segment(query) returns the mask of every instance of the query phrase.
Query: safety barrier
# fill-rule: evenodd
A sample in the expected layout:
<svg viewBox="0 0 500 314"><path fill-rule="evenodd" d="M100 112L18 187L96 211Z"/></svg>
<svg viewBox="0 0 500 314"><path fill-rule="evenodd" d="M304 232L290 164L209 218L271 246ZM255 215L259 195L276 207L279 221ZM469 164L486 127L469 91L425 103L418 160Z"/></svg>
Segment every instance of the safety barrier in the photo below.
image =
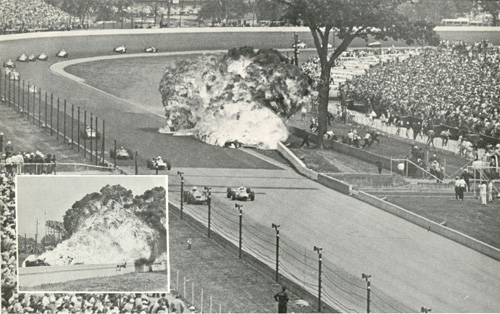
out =
<svg viewBox="0 0 500 314"><path fill-rule="evenodd" d="M18 268L20 290L26 291L25 288L35 287L44 284L48 284L59 283L83 279L101 277L108 277L135 272L134 263L133 261L128 261L125 267L118 267L118 263L102 264L74 265L54 266L22 267Z"/></svg>

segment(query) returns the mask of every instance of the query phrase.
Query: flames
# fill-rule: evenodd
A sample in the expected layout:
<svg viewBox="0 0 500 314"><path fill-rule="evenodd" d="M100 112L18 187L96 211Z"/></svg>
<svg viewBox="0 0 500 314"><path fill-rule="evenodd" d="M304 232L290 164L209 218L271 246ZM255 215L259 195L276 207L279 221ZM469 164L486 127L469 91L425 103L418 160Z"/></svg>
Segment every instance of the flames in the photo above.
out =
<svg viewBox="0 0 500 314"><path fill-rule="evenodd" d="M240 49L234 49L224 56L202 56L196 59L182 61L168 68L160 83L160 92L162 96L168 128L172 131L193 133L196 137L209 144L222 146L228 141L237 140L245 144L264 149L276 149L277 142L287 140L288 134L284 120L290 117L304 105L310 101L310 87L307 77L302 74L298 68L285 62L283 57L277 51L269 50L254 52L252 48L245 47Z"/></svg>

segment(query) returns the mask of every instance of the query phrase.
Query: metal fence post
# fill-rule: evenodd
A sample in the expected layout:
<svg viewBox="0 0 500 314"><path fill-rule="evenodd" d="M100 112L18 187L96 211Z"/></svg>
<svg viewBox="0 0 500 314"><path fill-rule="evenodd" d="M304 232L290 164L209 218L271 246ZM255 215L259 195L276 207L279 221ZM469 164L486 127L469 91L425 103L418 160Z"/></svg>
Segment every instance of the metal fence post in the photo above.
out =
<svg viewBox="0 0 500 314"><path fill-rule="evenodd" d="M242 257L242 209L240 209L244 206L240 204L235 204L235 206L239 211L239 259L243 258Z"/></svg>
<svg viewBox="0 0 500 314"><path fill-rule="evenodd" d="M138 154L136 150L134 158L135 160L135 175L138 175L138 162L137 158ZM116 155L116 152L115 153Z"/></svg>
<svg viewBox="0 0 500 314"><path fill-rule="evenodd" d="M39 108L38 113L39 127L41 127L41 115L42 99L42 91L40 87L39 90Z"/></svg>
<svg viewBox="0 0 500 314"><path fill-rule="evenodd" d="M47 127L47 112L48 108L47 110L48 102L48 95L46 91L45 94L45 114L44 119L45 117L44 126L46 129Z"/></svg>
<svg viewBox="0 0 500 314"><path fill-rule="evenodd" d="M367 313L370 313L370 294L371 290L370 285L370 277L372 276L364 273L362 273L362 279L365 279L367 283Z"/></svg>
<svg viewBox="0 0 500 314"><path fill-rule="evenodd" d="M60 100L58 96L57 101L57 115L56 122L57 120L56 125L56 139L59 139L59 123L60 107Z"/></svg>
<svg viewBox="0 0 500 314"><path fill-rule="evenodd" d="M24 110L25 96L25 82L23 79L22 90L22 111L24 114Z"/></svg>
<svg viewBox="0 0 500 314"><path fill-rule="evenodd" d="M21 95L21 83L20 85L21 81L21 78L19 77L17 93L18 93L17 102L17 110L19 113L20 109Z"/></svg>
<svg viewBox="0 0 500 314"><path fill-rule="evenodd" d="M179 172L176 173L180 176L181 180L181 193L180 197L181 201L180 207L181 213L181 221L183 218L183 216L184 192L183 188L184 184L183 176L184 172L177 171Z"/></svg>
<svg viewBox="0 0 500 314"><path fill-rule="evenodd" d="M53 93L51 93L50 108L50 134L52 137L53 133Z"/></svg>
<svg viewBox="0 0 500 314"><path fill-rule="evenodd" d="M73 149L74 143L74 139L73 135L74 131L74 105L71 105L71 146Z"/></svg>
<svg viewBox="0 0 500 314"><path fill-rule="evenodd" d="M322 304L321 305L322 287L322 248L320 247L314 246L314 251L316 251L317 252L319 256L318 275L318 312L321 312L321 308Z"/></svg>
<svg viewBox="0 0 500 314"><path fill-rule="evenodd" d="M77 118L78 118L77 123L77 144L78 150L77 150L79 153L80 149L80 107L78 107Z"/></svg>
<svg viewBox="0 0 500 314"><path fill-rule="evenodd" d="M13 105L15 109L16 107L16 80L14 80L13 83Z"/></svg>
<svg viewBox="0 0 500 314"><path fill-rule="evenodd" d="M90 161L94 160L93 159L93 140L91 135L90 137L89 143L90 147ZM90 115L90 133L92 136L92 131L95 131L96 133L96 138L97 136L97 130L92 130L93 126L93 117L91 112ZM88 135L87 136L88 138Z"/></svg>
<svg viewBox="0 0 500 314"><path fill-rule="evenodd" d="M8 80L8 104L10 108L11 102L11 78L9 73Z"/></svg>
<svg viewBox="0 0 500 314"><path fill-rule="evenodd" d="M64 100L63 108L64 112L63 118L64 116L63 125L63 141L66 141L66 119L67 111L66 100Z"/></svg>
<svg viewBox="0 0 500 314"><path fill-rule="evenodd" d="M279 225L272 223L272 228L274 228L276 232L276 267L275 271L276 279L276 283L280 282L279 281L279 229L280 225Z"/></svg>
<svg viewBox="0 0 500 314"><path fill-rule="evenodd" d="M205 187L205 189L207 196L208 214L208 219L207 223L208 231L208 238L212 237L211 236L211 188L209 187Z"/></svg>
<svg viewBox="0 0 500 314"><path fill-rule="evenodd" d="M98 132L98 119L99 118L95 117L95 128L96 132L95 149L95 163L97 166L99 161L98 154L98 137L99 139Z"/></svg>
<svg viewBox="0 0 500 314"><path fill-rule="evenodd" d="M84 110L84 125L83 134L86 136L83 136L83 147L84 159L86 156L86 145L87 131L86 133L87 127L87 119L86 110Z"/></svg>
<svg viewBox="0 0 500 314"><path fill-rule="evenodd" d="M114 149L113 154L114 166L116 169L117 163L116 154L117 144L116 140L114 140Z"/></svg>
<svg viewBox="0 0 500 314"><path fill-rule="evenodd" d="M102 163L104 166L105 158L105 120L102 120L102 130L103 128L102 135L102 151L101 155L102 159Z"/></svg>
<svg viewBox="0 0 500 314"><path fill-rule="evenodd" d="M28 81L28 90L27 105L27 118L29 122L30 105L30 95L29 91L30 89L30 85Z"/></svg>

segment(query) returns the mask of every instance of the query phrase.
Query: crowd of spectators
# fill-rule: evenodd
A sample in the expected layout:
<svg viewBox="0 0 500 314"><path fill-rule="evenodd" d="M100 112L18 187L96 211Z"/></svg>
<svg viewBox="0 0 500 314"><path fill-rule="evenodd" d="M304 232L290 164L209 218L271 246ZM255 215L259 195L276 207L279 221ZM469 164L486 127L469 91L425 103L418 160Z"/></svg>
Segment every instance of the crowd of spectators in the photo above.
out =
<svg viewBox="0 0 500 314"><path fill-rule="evenodd" d="M425 125L431 126L441 124L464 130L468 133L484 134L493 137L500 138L500 47L494 47L485 41L471 45L461 42L452 43L443 41L436 49L427 49L424 53L412 56L403 62L397 62L390 65L371 69L369 75L358 76L344 83L343 89L355 102L362 103L376 112L378 116L413 117L423 120Z"/></svg>
<svg viewBox="0 0 500 314"><path fill-rule="evenodd" d="M188 311L180 297L170 301L164 293L160 295L156 294L143 294L139 293L123 294L83 294L45 293L27 294L13 294L8 301L7 313L112 313L136 313L140 314L151 313L183 313Z"/></svg>
<svg viewBox="0 0 500 314"><path fill-rule="evenodd" d="M18 32L26 32L36 30L56 30L67 29L71 20L71 16L67 13L41 0L0 0L0 23L3 34L4 33L15 31Z"/></svg>
<svg viewBox="0 0 500 314"><path fill-rule="evenodd" d="M11 176L15 174L51 174L55 171L56 163L56 156L51 154L44 155L41 151L27 152L21 151L15 152L13 144L9 141L5 144L4 152L1 156L0 162L5 165L5 171L6 175Z"/></svg>

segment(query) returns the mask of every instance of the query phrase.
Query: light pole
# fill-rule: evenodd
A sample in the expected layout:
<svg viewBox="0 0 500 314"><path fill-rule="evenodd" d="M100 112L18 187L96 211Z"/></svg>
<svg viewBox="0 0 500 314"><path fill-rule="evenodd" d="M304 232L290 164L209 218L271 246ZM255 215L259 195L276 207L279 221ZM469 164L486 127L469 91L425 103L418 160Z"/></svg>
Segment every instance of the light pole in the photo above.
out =
<svg viewBox="0 0 500 314"><path fill-rule="evenodd" d="M184 172L179 171L176 173L180 176L181 180L181 202L180 206L181 214L181 221L183 218L183 209L184 197L184 193L183 189L184 181L183 183L184 178L183 176Z"/></svg>
<svg viewBox="0 0 500 314"><path fill-rule="evenodd" d="M370 285L370 281L371 275L370 275L363 273L362 274L362 279L365 279L367 283L367 313L370 313L370 294L371 290Z"/></svg>
<svg viewBox="0 0 500 314"><path fill-rule="evenodd" d="M276 271L275 269L276 275L276 283L280 282L279 281L279 229L280 225L272 223L272 228L274 228L276 232Z"/></svg>
<svg viewBox="0 0 500 314"><path fill-rule="evenodd" d="M211 235L211 187L205 187L204 189L207 197L208 213L208 236L210 239Z"/></svg>
<svg viewBox="0 0 500 314"><path fill-rule="evenodd" d="M322 248L320 247L314 246L313 248L316 253L317 251L319 258L318 277L318 312L321 312L321 301L322 281Z"/></svg>

